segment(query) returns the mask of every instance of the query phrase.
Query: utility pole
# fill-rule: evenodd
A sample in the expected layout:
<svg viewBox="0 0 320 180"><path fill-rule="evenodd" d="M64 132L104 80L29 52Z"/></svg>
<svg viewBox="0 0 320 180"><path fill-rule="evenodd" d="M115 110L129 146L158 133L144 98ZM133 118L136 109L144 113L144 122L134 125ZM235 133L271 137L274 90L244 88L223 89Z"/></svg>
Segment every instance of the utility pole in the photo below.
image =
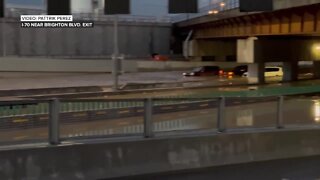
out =
<svg viewBox="0 0 320 180"><path fill-rule="evenodd" d="M118 28L118 16L116 15L114 15L114 52L112 58L112 67L113 85L113 90L116 91L119 89L119 82L118 84L119 78L119 66L120 62L119 51L119 45Z"/></svg>

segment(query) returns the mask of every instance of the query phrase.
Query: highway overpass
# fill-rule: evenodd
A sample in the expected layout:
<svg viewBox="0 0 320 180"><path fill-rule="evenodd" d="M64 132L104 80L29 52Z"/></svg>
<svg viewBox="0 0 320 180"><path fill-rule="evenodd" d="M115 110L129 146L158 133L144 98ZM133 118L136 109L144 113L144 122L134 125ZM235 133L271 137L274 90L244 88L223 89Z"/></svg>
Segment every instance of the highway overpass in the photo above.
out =
<svg viewBox="0 0 320 180"><path fill-rule="evenodd" d="M253 82L264 83L264 64L268 62L283 62L284 76L285 81L297 80L297 69L299 61L313 61L314 67L314 76L319 79L320 39L320 25L319 21L320 17L320 3L316 0L303 0L299 1L283 0L274 0L274 11L270 12L255 12L249 13L239 12L239 8L228 8L228 5L218 13L198 17L179 22L175 24L178 32L192 35L190 39L184 42L184 53L195 60L219 61L235 61L249 64L249 79Z"/></svg>

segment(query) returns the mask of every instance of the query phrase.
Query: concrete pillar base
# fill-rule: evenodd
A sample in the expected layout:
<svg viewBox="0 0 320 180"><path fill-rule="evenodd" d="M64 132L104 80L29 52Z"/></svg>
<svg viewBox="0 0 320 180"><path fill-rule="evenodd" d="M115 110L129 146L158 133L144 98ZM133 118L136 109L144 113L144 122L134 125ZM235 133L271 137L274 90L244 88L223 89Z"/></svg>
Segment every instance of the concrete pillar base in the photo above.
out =
<svg viewBox="0 0 320 180"><path fill-rule="evenodd" d="M283 82L297 81L298 79L298 62L284 62L283 65Z"/></svg>
<svg viewBox="0 0 320 180"><path fill-rule="evenodd" d="M265 79L264 75L265 69L264 70L265 66L264 63L256 63L254 64L249 64L248 67L248 83L251 84L261 84L265 83Z"/></svg>

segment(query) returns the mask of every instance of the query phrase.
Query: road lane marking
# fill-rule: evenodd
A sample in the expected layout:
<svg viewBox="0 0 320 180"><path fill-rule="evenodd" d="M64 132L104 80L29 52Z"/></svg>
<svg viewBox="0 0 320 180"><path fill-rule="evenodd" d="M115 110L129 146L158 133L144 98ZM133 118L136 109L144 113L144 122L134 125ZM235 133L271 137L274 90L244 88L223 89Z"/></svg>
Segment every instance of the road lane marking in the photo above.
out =
<svg viewBox="0 0 320 180"><path fill-rule="evenodd" d="M206 111L201 111L200 114L208 114L210 112Z"/></svg>
<svg viewBox="0 0 320 180"><path fill-rule="evenodd" d="M73 114L73 117L83 117L87 116L87 113L76 113L78 114Z"/></svg>
<svg viewBox="0 0 320 180"><path fill-rule="evenodd" d="M48 120L50 118L47 116L43 116L38 118L40 119L38 120Z"/></svg>
<svg viewBox="0 0 320 180"><path fill-rule="evenodd" d="M130 110L121 110L123 111L118 111L118 114L125 114L130 113Z"/></svg>
<svg viewBox="0 0 320 180"><path fill-rule="evenodd" d="M22 140L27 138L30 137L25 135L23 136L17 136L12 139L16 140Z"/></svg>
<svg viewBox="0 0 320 180"><path fill-rule="evenodd" d="M28 122L30 120L26 119L16 119L11 122L16 123L21 123Z"/></svg>
<svg viewBox="0 0 320 180"><path fill-rule="evenodd" d="M127 122L119 122L118 125L129 125L131 123Z"/></svg>
<svg viewBox="0 0 320 180"><path fill-rule="evenodd" d="M180 106L177 108L183 109L189 107L187 106Z"/></svg>
<svg viewBox="0 0 320 180"><path fill-rule="evenodd" d="M174 108L172 107L168 106L170 107L163 107L160 109L165 110L169 110Z"/></svg>
<svg viewBox="0 0 320 180"><path fill-rule="evenodd" d="M208 107L209 106L208 102L207 104L201 104L200 107Z"/></svg>
<svg viewBox="0 0 320 180"><path fill-rule="evenodd" d="M97 114L95 115L105 115L107 113L104 111L100 111L95 113Z"/></svg>

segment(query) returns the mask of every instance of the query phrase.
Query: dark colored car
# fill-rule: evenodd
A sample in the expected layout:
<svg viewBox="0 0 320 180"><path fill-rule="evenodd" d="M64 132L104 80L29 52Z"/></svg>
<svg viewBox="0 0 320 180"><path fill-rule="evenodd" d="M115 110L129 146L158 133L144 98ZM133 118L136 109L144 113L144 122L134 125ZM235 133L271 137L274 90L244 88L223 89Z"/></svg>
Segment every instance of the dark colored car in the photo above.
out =
<svg viewBox="0 0 320 180"><path fill-rule="evenodd" d="M243 76L244 73L248 72L248 66L246 65L240 65L242 66L238 66L233 69L233 71L232 71L234 75L239 76Z"/></svg>
<svg viewBox="0 0 320 180"><path fill-rule="evenodd" d="M220 71L220 67L216 66L202 66L204 67L199 67L194 69L192 72L184 73L182 74L185 76L210 76L219 75Z"/></svg>

